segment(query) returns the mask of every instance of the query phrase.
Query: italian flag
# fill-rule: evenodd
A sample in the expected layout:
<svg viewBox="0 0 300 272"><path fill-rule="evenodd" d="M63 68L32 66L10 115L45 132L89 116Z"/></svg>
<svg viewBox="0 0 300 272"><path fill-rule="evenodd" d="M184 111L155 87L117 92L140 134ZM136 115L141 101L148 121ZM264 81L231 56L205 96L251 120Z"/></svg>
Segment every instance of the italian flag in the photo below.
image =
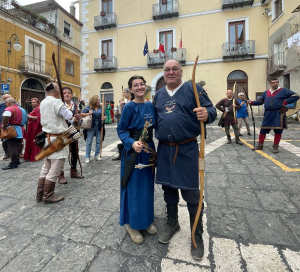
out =
<svg viewBox="0 0 300 272"><path fill-rule="evenodd" d="M163 41L163 35L161 35L160 43L159 47L159 51L162 51L160 52L165 53Z"/></svg>

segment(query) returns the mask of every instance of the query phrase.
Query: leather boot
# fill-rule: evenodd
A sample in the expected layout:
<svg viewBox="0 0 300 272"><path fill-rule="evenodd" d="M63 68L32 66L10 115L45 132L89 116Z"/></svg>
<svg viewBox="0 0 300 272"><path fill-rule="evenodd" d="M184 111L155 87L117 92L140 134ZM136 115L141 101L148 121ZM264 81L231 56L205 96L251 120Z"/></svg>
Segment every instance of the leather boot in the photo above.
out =
<svg viewBox="0 0 300 272"><path fill-rule="evenodd" d="M196 260L202 260L204 255L204 247L202 235L203 233L203 211L204 205L202 205L202 209L198 223L196 227L195 234L195 239L197 247L196 249L194 246L192 240L191 241L191 253L192 257ZM190 214L190 224L191 232L195 219L195 215Z"/></svg>
<svg viewBox="0 0 300 272"><path fill-rule="evenodd" d="M273 144L272 151L274 153L278 153L279 152L278 147L280 145L277 145Z"/></svg>
<svg viewBox="0 0 300 272"><path fill-rule="evenodd" d="M44 204L55 203L59 202L63 200L64 200L64 196L56 197L54 193L55 186L55 182L52 182L48 180L45 180L44 190L43 201Z"/></svg>
<svg viewBox="0 0 300 272"><path fill-rule="evenodd" d="M18 163L17 162L11 163L13 162L9 163L9 165L5 167L1 168L4 170L8 170L11 169L18 168Z"/></svg>
<svg viewBox="0 0 300 272"><path fill-rule="evenodd" d="M232 136L228 135L227 136L228 139L227 144L231 144L231 137Z"/></svg>
<svg viewBox="0 0 300 272"><path fill-rule="evenodd" d="M84 176L80 174L77 170L78 169L70 169L70 177L73 178L77 178L81 179L85 177Z"/></svg>
<svg viewBox="0 0 300 272"><path fill-rule="evenodd" d="M123 144L118 144L117 146L119 154L118 157L112 159L112 161L116 161L121 160L121 155L123 151L124 147Z"/></svg>
<svg viewBox="0 0 300 272"><path fill-rule="evenodd" d="M67 184L68 182L65 177L64 175L64 171L63 170L58 178L59 183L62 184Z"/></svg>
<svg viewBox="0 0 300 272"><path fill-rule="evenodd" d="M240 141L239 137L236 137L236 144L242 145L244 144Z"/></svg>
<svg viewBox="0 0 300 272"><path fill-rule="evenodd" d="M143 237L140 232L141 231L137 230L131 229L129 225L127 225L127 230L130 235L130 236L133 241L134 242L138 244L144 243L143 242Z"/></svg>
<svg viewBox="0 0 300 272"><path fill-rule="evenodd" d="M262 143L258 143L256 147L254 148L251 149L253 150L263 150L263 144Z"/></svg>
<svg viewBox="0 0 300 272"><path fill-rule="evenodd" d="M167 211L168 217L167 224L163 231L159 232L158 235L158 241L160 241L162 243L169 243L169 242L175 233L176 234L179 230L180 232L180 226L178 220L178 205L167 205Z"/></svg>
<svg viewBox="0 0 300 272"><path fill-rule="evenodd" d="M36 200L37 202L41 202L42 201L44 192L45 178L39 178L37 190L36 196Z"/></svg>

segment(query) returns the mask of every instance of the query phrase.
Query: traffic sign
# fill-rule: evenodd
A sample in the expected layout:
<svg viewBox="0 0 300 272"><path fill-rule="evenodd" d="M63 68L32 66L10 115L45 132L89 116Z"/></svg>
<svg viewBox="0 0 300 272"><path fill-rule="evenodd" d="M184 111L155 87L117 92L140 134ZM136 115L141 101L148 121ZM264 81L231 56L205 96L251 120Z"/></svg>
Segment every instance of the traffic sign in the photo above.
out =
<svg viewBox="0 0 300 272"><path fill-rule="evenodd" d="M4 94L8 94L9 92L9 84L1 84L1 93Z"/></svg>

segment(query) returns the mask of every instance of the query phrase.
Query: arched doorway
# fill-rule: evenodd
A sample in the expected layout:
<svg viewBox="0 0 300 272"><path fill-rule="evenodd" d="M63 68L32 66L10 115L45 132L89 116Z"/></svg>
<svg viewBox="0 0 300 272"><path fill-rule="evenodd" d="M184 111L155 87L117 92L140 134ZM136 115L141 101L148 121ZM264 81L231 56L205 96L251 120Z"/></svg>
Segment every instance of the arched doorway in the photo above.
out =
<svg viewBox="0 0 300 272"><path fill-rule="evenodd" d="M30 102L32 98L38 98L41 102L45 97L45 83L37 79L33 78L28 78L22 83L21 88L21 107L23 107L28 113L32 111L31 102Z"/></svg>
<svg viewBox="0 0 300 272"><path fill-rule="evenodd" d="M244 92L244 87L247 94L248 96L248 78L246 73L240 70L237 70L230 73L227 78L227 89L229 90L233 90L234 83L236 82L236 92L235 96L237 97L237 94L241 92Z"/></svg>
<svg viewBox="0 0 300 272"><path fill-rule="evenodd" d="M166 83L164 79L164 77L162 77L157 81L156 86L156 92L160 89L166 85Z"/></svg>
<svg viewBox="0 0 300 272"><path fill-rule="evenodd" d="M102 100L102 94L104 94L104 97L105 101L114 101L114 93L113 86L110 82L106 82L102 84L100 94L100 100ZM108 91L103 91L106 90Z"/></svg>

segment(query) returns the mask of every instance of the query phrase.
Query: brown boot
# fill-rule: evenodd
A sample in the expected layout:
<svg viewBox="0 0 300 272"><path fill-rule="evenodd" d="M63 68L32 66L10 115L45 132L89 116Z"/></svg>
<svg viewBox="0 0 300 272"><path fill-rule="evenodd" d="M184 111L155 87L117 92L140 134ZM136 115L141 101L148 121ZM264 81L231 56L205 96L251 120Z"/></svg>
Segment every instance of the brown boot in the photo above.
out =
<svg viewBox="0 0 300 272"><path fill-rule="evenodd" d="M278 153L279 152L278 147L278 145L273 144L272 152L274 153Z"/></svg>
<svg viewBox="0 0 300 272"><path fill-rule="evenodd" d="M256 147L254 148L251 149L253 150L263 150L263 144L262 143L258 143Z"/></svg>
<svg viewBox="0 0 300 272"><path fill-rule="evenodd" d="M45 180L44 190L43 201L44 204L55 203L59 202L63 200L64 200L64 196L56 197L54 193L55 186L55 182L52 182L48 180Z"/></svg>
<svg viewBox="0 0 300 272"><path fill-rule="evenodd" d="M62 172L58 178L59 183L62 184L67 184L68 182L65 177L64 175L64 171L62 171Z"/></svg>
<svg viewBox="0 0 300 272"><path fill-rule="evenodd" d="M73 178L77 178L81 179L85 177L84 176L80 174L77 170L78 169L70 169L70 177Z"/></svg>
<svg viewBox="0 0 300 272"><path fill-rule="evenodd" d="M36 196L36 200L37 202L41 202L43 198L44 189L45 179L46 178L39 178L37 190Z"/></svg>

